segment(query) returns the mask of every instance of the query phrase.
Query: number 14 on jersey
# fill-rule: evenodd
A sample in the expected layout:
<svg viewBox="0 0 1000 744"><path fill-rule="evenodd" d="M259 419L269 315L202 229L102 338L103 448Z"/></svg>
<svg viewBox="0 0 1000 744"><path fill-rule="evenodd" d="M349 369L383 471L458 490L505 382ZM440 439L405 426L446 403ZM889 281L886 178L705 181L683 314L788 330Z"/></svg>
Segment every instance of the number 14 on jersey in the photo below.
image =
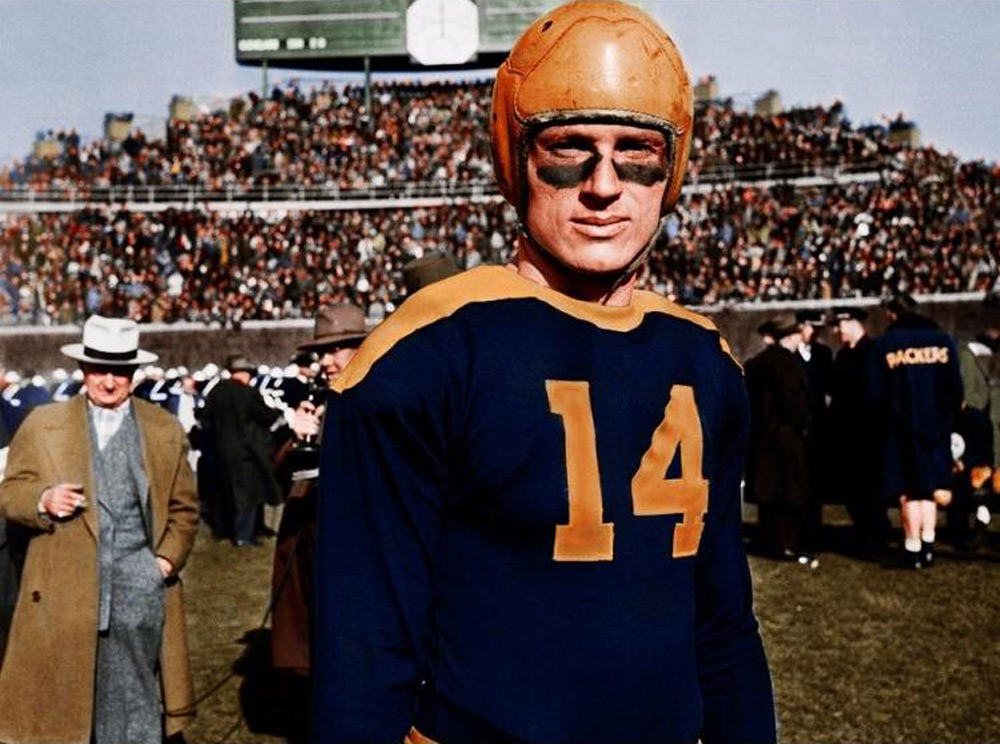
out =
<svg viewBox="0 0 1000 744"><path fill-rule="evenodd" d="M651 444L643 456L631 484L633 512L636 516L679 514L684 518L675 526L671 555L675 558L694 556L698 549L708 502L708 481L702 477L703 434L692 386L673 385L663 419L652 435ZM551 411L561 417L565 432L565 449L569 503L569 524L557 525L553 555L555 561L595 561L612 560L614 553L614 524L603 520L603 504L589 384L583 381L563 381L547 380L546 387ZM664 478L680 447L680 478Z"/></svg>

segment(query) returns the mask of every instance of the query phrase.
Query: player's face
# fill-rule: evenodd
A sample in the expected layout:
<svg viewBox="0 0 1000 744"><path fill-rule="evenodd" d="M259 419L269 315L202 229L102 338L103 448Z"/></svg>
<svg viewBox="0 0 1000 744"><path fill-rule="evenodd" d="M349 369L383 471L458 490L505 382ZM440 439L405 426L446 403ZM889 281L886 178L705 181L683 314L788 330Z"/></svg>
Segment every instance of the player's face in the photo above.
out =
<svg viewBox="0 0 1000 744"><path fill-rule="evenodd" d="M665 135L654 130L630 126L603 124L570 124L549 126L536 135L529 148L527 164L528 192L526 223L529 233L564 266L574 272L589 274L616 272L624 269L645 246L657 229L669 170L669 149Z"/></svg>
<svg viewBox="0 0 1000 744"><path fill-rule="evenodd" d="M115 408L122 404L131 395L131 385L135 370L135 367L89 364L83 364L84 379L83 384L89 401L100 408Z"/></svg>

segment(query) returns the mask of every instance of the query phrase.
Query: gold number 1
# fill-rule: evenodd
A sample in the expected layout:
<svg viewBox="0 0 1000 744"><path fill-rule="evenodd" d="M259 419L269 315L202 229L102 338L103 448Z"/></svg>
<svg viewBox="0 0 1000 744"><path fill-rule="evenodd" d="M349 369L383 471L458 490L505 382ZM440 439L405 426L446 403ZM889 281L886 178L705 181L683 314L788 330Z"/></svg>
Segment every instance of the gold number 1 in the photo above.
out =
<svg viewBox="0 0 1000 744"><path fill-rule="evenodd" d="M692 387L685 385L673 385L663 420L653 433L650 447L643 456L632 481L633 512L638 516L680 514L684 517L674 530L672 556L676 558L693 556L697 553L708 503L708 481L702 477L703 434ZM613 559L614 525L603 521L603 505L597 456L595 431L588 382L548 380L546 385L551 411L563 419L566 443L567 483L569 502L569 524L557 525L553 556L555 561L597 561ZM664 479L667 469L676 456L678 446L681 450L680 478Z"/></svg>
<svg viewBox="0 0 1000 744"><path fill-rule="evenodd" d="M569 524L556 526L553 559L557 561L590 561L611 560L613 556L613 524L603 522L603 506L596 447L596 438L589 392L589 382L545 381L551 411L562 417L565 431L565 452L567 468L567 485L569 496Z"/></svg>

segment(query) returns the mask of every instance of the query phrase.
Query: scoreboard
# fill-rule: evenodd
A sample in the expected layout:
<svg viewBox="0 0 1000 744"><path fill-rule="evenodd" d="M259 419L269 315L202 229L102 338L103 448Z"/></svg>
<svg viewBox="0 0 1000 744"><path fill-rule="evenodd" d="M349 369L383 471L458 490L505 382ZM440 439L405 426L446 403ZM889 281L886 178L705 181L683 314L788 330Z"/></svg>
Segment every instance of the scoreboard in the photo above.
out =
<svg viewBox="0 0 1000 744"><path fill-rule="evenodd" d="M372 69L410 71L429 67L464 68L498 65L526 26L539 15L560 4L563 0L234 0L234 16L236 59L239 64L312 69L350 70L363 68L367 57Z"/></svg>

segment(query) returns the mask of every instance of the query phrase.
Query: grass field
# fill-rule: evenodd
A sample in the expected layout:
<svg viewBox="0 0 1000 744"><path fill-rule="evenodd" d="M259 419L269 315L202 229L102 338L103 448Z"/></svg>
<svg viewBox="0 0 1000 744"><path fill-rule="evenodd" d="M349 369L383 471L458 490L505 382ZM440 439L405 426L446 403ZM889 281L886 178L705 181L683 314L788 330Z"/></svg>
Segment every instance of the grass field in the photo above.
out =
<svg viewBox="0 0 1000 744"><path fill-rule="evenodd" d="M973 554L957 554L943 547L934 569L911 573L856 559L836 552L847 528L833 525L823 534L832 550L822 553L818 570L751 556L758 614L776 688L780 740L792 744L855 743L859 742L942 743L1000 742L1000 534L990 533L988 545ZM297 717L280 700L290 692L267 671L266 630L258 630L269 600L271 542L256 550L237 550L226 542L215 542L203 531L185 575L192 662L199 695L233 674L199 709L199 717L187 732L188 743L235 742L284 742L279 734Z"/></svg>

